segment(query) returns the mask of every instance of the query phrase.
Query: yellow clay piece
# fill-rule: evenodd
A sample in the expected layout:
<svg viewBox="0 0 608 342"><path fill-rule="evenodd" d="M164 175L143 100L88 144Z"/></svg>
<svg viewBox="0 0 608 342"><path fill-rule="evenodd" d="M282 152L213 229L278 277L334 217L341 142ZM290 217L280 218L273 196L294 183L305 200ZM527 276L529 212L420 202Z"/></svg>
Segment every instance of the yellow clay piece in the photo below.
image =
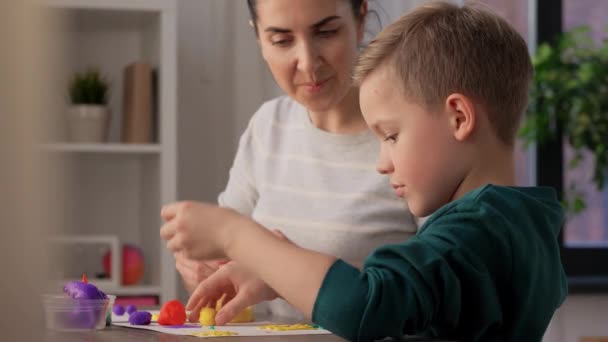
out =
<svg viewBox="0 0 608 342"><path fill-rule="evenodd" d="M192 336L201 337L216 337L231 336L235 336L239 334L235 332L225 331L213 330L215 331L210 331L193 333L191 334Z"/></svg>
<svg viewBox="0 0 608 342"><path fill-rule="evenodd" d="M252 306L249 306L242 311L233 318L229 323L242 323L253 322L255 319ZM223 303L225 296L222 296L216 303L216 312L219 312L222 307L223 307Z"/></svg>
<svg viewBox="0 0 608 342"><path fill-rule="evenodd" d="M155 321L154 322L158 321L159 315L157 314L152 314L151 321Z"/></svg>
<svg viewBox="0 0 608 342"><path fill-rule="evenodd" d="M215 324L215 320L216 310L212 308L206 307L202 309L201 310L199 316L199 321L202 327L203 326L214 326Z"/></svg>
<svg viewBox="0 0 608 342"><path fill-rule="evenodd" d="M241 311L241 312L230 321L230 323L242 323L253 322L254 320L253 308L250 306Z"/></svg>
<svg viewBox="0 0 608 342"><path fill-rule="evenodd" d="M290 325L286 324L270 324L272 325L268 325L260 326L259 329L264 330L282 331L301 330L313 330L318 329L308 324L294 324Z"/></svg>

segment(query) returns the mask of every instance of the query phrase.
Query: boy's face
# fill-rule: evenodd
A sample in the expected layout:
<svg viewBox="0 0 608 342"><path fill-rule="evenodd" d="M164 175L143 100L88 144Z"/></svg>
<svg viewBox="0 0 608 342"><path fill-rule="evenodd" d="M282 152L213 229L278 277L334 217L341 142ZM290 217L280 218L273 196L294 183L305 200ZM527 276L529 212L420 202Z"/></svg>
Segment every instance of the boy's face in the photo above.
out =
<svg viewBox="0 0 608 342"><path fill-rule="evenodd" d="M453 130L448 114L441 111L433 112L411 101L406 100L402 93L401 87L388 67L382 66L366 77L360 87L360 105L366 122L381 141L381 151L377 166L378 172L388 175L397 195L406 199L410 210L417 217L427 216L450 201L461 180L464 173L462 162L458 158L458 144L453 135Z"/></svg>

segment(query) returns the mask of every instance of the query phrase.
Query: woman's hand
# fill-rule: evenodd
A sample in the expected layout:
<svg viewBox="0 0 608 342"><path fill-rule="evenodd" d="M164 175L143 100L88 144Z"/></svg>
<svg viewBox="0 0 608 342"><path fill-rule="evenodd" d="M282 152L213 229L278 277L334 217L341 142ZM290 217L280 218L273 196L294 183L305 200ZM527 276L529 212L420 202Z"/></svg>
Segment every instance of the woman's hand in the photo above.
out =
<svg viewBox="0 0 608 342"><path fill-rule="evenodd" d="M227 323L243 310L249 306L265 301L272 300L278 297L277 293L264 282L233 261L223 266L197 286L192 294L185 308L191 311L189 318L190 322L196 322L201 309L207 306L215 307L217 301L225 295L222 308L216 315L215 320L217 325L223 325Z"/></svg>
<svg viewBox="0 0 608 342"><path fill-rule="evenodd" d="M224 258L226 254L226 250L234 231L240 223L244 225L247 219L232 210L198 202L179 202L162 207L161 216L165 223L160 230L160 235L167 243L167 248L175 253L180 252L185 258L197 261Z"/></svg>
<svg viewBox="0 0 608 342"><path fill-rule="evenodd" d="M248 272L241 266L234 262L222 266L220 270L208 276L201 282L195 285L195 290L190 292L192 294L187 306L188 310L192 310L189 317L190 322L197 322L199 313L202 308L209 305L214 306L219 299L225 294L222 309L216 314L216 324L222 325L230 321L243 310L249 306L265 301L274 299L279 296L276 292L260 279ZM275 229L271 232L282 240L292 243L280 230ZM225 264L227 260L221 260L220 262Z"/></svg>
<svg viewBox="0 0 608 342"><path fill-rule="evenodd" d="M176 252L174 255L176 262L176 268L182 278L185 287L190 294L195 290L198 285L212 274L223 264L227 263L229 259L222 259L206 261L199 261L191 260L185 257L182 252Z"/></svg>

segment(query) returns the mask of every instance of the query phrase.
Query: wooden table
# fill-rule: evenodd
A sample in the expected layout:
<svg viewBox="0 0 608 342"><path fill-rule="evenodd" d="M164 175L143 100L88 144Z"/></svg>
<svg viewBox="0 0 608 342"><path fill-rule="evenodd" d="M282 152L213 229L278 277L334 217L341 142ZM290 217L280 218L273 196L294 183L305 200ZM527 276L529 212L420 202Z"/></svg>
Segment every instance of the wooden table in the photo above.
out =
<svg viewBox="0 0 608 342"><path fill-rule="evenodd" d="M130 341L141 342L145 341L174 342L190 341L229 342L260 342L264 341L275 342L344 342L345 340L335 335L310 335L288 336L233 337L215 337L211 339L206 339L190 336L166 334L148 330L124 328L116 326L112 326L100 331L90 332L59 332L47 331L45 335L44 341L51 342L117 342ZM406 338L400 341L430 341L424 339L414 338Z"/></svg>
<svg viewBox="0 0 608 342"><path fill-rule="evenodd" d="M83 332L58 332L46 330L44 341L51 342L114 342L133 341L138 342L149 341L172 342L190 341L227 342L260 342L264 341L273 342L342 342L347 341L335 335L306 335L284 336L234 337L215 337L210 339L184 335L179 335L167 334L149 330L126 328L118 326L111 326L99 331ZM261 320L284 324L303 323L276 317L257 317ZM430 341L426 339L412 338L406 338L401 341Z"/></svg>
<svg viewBox="0 0 608 342"><path fill-rule="evenodd" d="M90 332L58 332L48 331L45 336L45 341L50 342L116 342L133 341L138 342L149 341L172 342L190 341L229 342L263 342L261 341L276 342L342 342L346 340L334 335L310 335L288 336L271 336L249 337L215 337L211 339L206 339L190 336L166 334L148 330L124 328L116 326L112 326L100 331Z"/></svg>

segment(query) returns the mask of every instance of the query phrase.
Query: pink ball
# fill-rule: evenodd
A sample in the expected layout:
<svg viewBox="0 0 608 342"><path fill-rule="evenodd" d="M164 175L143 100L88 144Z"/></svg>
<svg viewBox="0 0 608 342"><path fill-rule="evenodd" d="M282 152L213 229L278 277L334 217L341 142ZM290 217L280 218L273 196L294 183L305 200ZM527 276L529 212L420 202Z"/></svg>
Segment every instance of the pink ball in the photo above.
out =
<svg viewBox="0 0 608 342"><path fill-rule="evenodd" d="M124 245L122 251L122 285L132 285L137 283L142 279L144 272L144 265L143 254L138 247L131 245ZM103 260L103 266L105 271L110 277L112 276L111 271L112 256L110 251L105 253Z"/></svg>

